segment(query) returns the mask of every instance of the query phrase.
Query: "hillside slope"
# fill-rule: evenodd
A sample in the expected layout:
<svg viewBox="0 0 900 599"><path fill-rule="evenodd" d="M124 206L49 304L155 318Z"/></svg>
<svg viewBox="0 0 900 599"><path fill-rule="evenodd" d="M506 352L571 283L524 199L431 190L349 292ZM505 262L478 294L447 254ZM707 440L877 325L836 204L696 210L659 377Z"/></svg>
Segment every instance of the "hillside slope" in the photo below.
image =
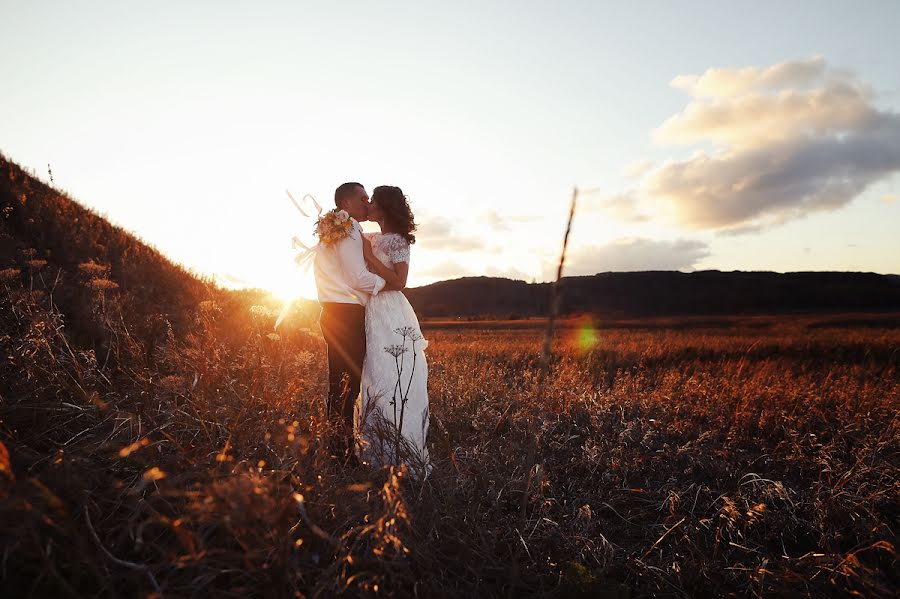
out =
<svg viewBox="0 0 900 599"><path fill-rule="evenodd" d="M240 500L255 497L243 473L229 479L233 449L276 464L280 459L259 446L265 432L283 428L284 421L298 416L297 398L319 399L319 377L304 374L320 353L319 340L305 331L314 315L294 314L276 335L273 331L277 303L261 291L225 291L192 275L134 237L0 156L0 379L0 512L1 596L142 596L159 588L152 574L123 575L107 556L166 564L182 550L197 556L196 564L165 578L173 596L187 595L206 566L204 543L211 542L217 555L229 554L246 569L248 579L265 574L252 555L231 549L247 541L213 505L192 511L192 498L216 493ZM193 525L204 538L185 548L185 536L171 527L172 512L196 515ZM157 481L167 477L180 481L165 498L158 491ZM132 531L122 534L136 522L148 534L147 543ZM291 509L290 489L281 488L277 496ZM284 518L286 511L271 510L271 518ZM233 491L214 485L226 478ZM235 584L225 580L219 589Z"/></svg>
<svg viewBox="0 0 900 599"><path fill-rule="evenodd" d="M95 315L88 297L95 293L102 296L116 295L119 310L116 316L138 333L145 333L144 327L151 326L154 314L166 318L178 331L185 328L184 316L200 301L219 294L217 289L171 262L159 252L57 190L46 185L0 155L0 269L18 269L24 282L34 289L36 280L52 289L53 302L67 315L72 331L86 343L91 343L91 322Z"/></svg>
<svg viewBox="0 0 900 599"><path fill-rule="evenodd" d="M205 301L213 301L227 316L246 321L249 307L262 304L269 310L276 310L279 302L261 290L231 291L222 289L171 261L159 251L58 190L47 185L0 154L0 270L29 288L49 294L53 306L66 317L67 333L76 345L94 349L98 353L117 353L116 338L101 321L113 321L128 330L128 335L151 346L170 332L180 338L194 327L198 305ZM311 324L308 317L293 316L293 323ZM298 313L309 306L296 306Z"/></svg>

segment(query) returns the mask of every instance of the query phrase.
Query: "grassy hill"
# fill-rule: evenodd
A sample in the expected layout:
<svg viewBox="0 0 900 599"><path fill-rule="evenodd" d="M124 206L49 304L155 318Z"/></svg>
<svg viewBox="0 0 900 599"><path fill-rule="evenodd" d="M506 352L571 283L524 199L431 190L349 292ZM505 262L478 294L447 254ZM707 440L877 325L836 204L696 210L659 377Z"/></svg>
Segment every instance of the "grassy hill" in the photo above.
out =
<svg viewBox="0 0 900 599"><path fill-rule="evenodd" d="M225 291L172 263L153 248L0 156L0 369L0 526L4 531L0 549L6 560L0 576L0 596L94 595L107 587L109 547L124 559L142 553L138 546L122 551L121 525L152 510L156 518L189 500L187 495L150 507L145 500L154 476L182 477L185 492L216 482L232 464L215 458L243 445L230 428L248 417L274 430L279 419L295 417L295 394L308 388L302 373L318 345L309 332L316 314L295 311L276 335L272 327L279 304L261 291ZM160 550L177 542L176 531L153 529L147 542ZM112 581L113 595L125 596L146 585Z"/></svg>

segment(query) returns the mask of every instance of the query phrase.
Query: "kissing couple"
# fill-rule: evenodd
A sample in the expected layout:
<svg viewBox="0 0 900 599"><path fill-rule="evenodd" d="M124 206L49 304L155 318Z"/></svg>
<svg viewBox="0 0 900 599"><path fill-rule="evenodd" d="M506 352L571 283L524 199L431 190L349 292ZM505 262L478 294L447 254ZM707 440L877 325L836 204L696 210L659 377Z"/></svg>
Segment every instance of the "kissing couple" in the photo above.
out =
<svg viewBox="0 0 900 599"><path fill-rule="evenodd" d="M399 187L379 186L373 190L371 201L362 183L348 182L337 187L334 197L335 209L331 212L340 232L326 240L320 231L320 243L314 258L314 273L321 310L320 326L327 348L328 374L327 415L341 433L335 452L343 461L367 463L376 466L406 464L414 476L423 477L430 471L430 461L425 443L428 427L427 364L424 353L428 343L423 336L414 310L401 290L405 288L409 271L410 247L415 241L416 224L407 199ZM380 233L364 233L359 223L367 220L379 223Z"/></svg>

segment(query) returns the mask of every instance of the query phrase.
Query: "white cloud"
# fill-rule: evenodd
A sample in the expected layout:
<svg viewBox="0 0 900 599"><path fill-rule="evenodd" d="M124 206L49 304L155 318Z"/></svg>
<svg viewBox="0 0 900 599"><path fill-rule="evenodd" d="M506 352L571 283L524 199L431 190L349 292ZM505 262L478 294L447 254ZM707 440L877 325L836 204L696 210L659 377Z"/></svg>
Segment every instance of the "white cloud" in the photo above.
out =
<svg viewBox="0 0 900 599"><path fill-rule="evenodd" d="M644 175L652 169L654 165L653 161L643 160L639 160L626 165L623 171L623 176L628 179L638 179Z"/></svg>
<svg viewBox="0 0 900 599"><path fill-rule="evenodd" d="M737 148L753 147L808 135L821 136L870 127L878 124L880 113L873 107L871 90L858 81L833 79L813 89L782 89L773 93L753 90L741 95L705 98L694 98L680 114L669 118L653 134L658 141L679 144L711 142Z"/></svg>
<svg viewBox="0 0 900 599"><path fill-rule="evenodd" d="M604 245L585 248L576 251L567 262L564 272L566 276L592 275L601 272L614 271L618 272L654 270L692 270L697 262L709 255L709 249L705 243L695 240L660 241L643 238L621 238Z"/></svg>
<svg viewBox="0 0 900 599"><path fill-rule="evenodd" d="M655 132L656 140L678 144L707 144L713 148L697 151L686 159L669 160L643 176L637 189L621 195L630 201L613 202L611 212L621 211L620 219L627 220L629 210L640 202L656 207L654 211L686 227L737 233L756 231L818 211L835 210L847 204L869 187L900 169L900 114L877 108L870 88L850 72L835 70L820 57L762 67L711 69L698 76L678 76L671 83L693 96L683 111L664 122Z"/></svg>
<svg viewBox="0 0 900 599"><path fill-rule="evenodd" d="M650 217L642 210L640 199L635 192L630 191L604 198L599 204L599 208L604 212L623 222L636 223L650 221Z"/></svg>
<svg viewBox="0 0 900 599"><path fill-rule="evenodd" d="M462 252L483 249L485 244L481 239L471 236L462 235L458 233L452 220L438 217L426 220L418 226L416 234L417 243L422 243L425 248L430 251L443 251Z"/></svg>
<svg viewBox="0 0 900 599"><path fill-rule="evenodd" d="M826 63L823 57L819 56L808 59L788 61L767 67L721 68L712 68L700 75L679 75L670 82L673 87L683 89L695 97L726 97L739 95L752 90L780 89L789 86L798 86L812 82L822 77L826 69Z"/></svg>
<svg viewBox="0 0 900 599"><path fill-rule="evenodd" d="M528 223L540 220L540 216L521 214L510 214L504 213L502 214L492 208L485 213L484 220L493 231L509 231L514 229L516 225Z"/></svg>

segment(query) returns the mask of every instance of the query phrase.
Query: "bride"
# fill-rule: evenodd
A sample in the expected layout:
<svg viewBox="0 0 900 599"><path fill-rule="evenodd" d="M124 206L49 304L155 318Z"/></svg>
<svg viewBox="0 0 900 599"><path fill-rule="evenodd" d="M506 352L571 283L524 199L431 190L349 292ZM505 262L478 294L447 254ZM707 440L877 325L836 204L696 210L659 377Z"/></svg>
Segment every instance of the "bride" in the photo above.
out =
<svg viewBox="0 0 900 599"><path fill-rule="evenodd" d="M366 307L365 324L367 349L362 372L361 391L362 400L357 413L357 440L360 456L374 465L406 464L416 476L423 477L430 472L431 466L426 444L429 414L427 387L427 364L424 352L429 343L423 338L415 312L402 291L382 291L371 298ZM414 243L416 225L406 198L399 187L381 186L373 190L368 219L379 224L382 232L366 234L362 252L370 270L384 279L394 289L403 289L406 285L409 269L410 245Z"/></svg>

